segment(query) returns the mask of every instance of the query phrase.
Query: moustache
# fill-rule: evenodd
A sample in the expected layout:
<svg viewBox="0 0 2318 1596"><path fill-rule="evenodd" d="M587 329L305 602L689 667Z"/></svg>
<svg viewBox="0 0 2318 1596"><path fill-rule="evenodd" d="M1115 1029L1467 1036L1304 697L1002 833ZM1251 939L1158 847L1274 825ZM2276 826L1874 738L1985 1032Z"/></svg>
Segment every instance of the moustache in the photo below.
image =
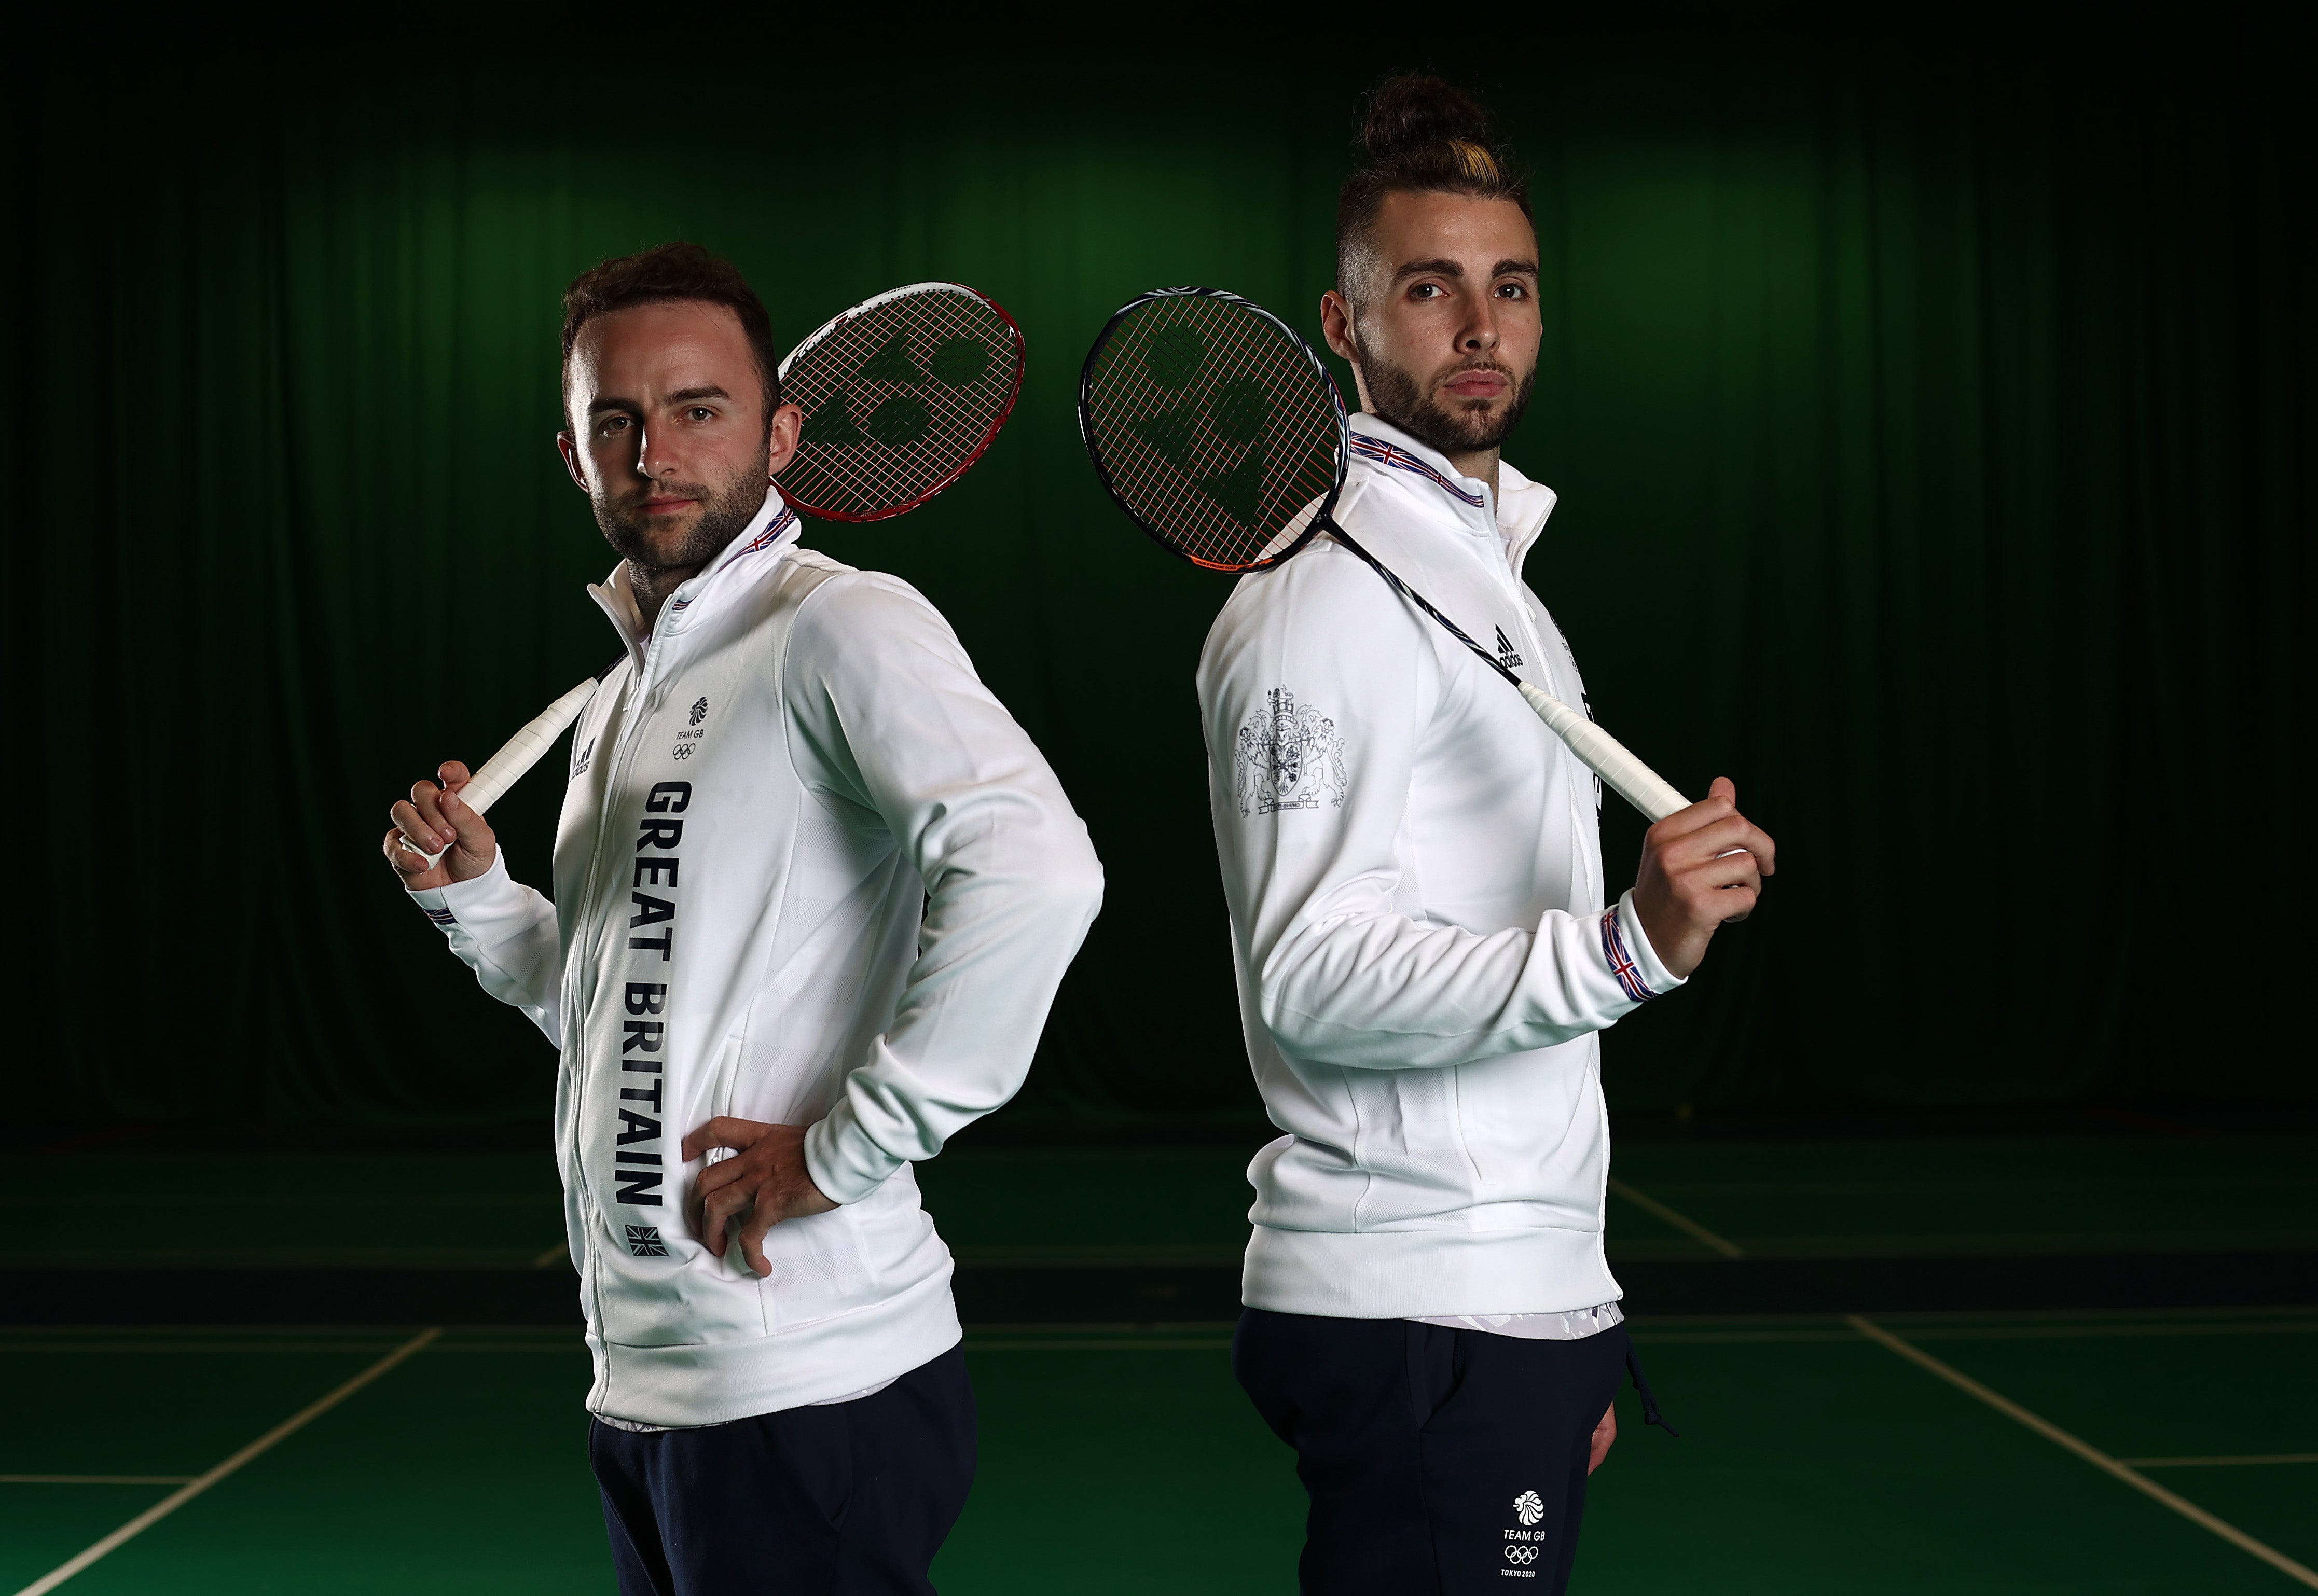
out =
<svg viewBox="0 0 2318 1596"><path fill-rule="evenodd" d="M617 503L617 508L632 513L641 513L647 503L653 499L669 498L689 498L705 504L713 502L714 495L705 484L656 483L622 497Z"/></svg>
<svg viewBox="0 0 2318 1596"><path fill-rule="evenodd" d="M1466 375L1485 372L1502 376L1516 391L1520 386L1520 379L1508 368L1494 361L1465 364L1443 373L1436 380L1434 386L1439 389Z"/></svg>

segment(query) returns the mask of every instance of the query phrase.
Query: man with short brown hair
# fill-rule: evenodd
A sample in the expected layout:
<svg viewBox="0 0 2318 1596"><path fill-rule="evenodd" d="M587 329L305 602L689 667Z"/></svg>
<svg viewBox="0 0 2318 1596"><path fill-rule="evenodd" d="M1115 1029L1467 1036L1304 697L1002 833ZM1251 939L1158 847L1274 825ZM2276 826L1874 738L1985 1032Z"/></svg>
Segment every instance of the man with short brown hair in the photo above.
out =
<svg viewBox="0 0 2318 1596"><path fill-rule="evenodd" d="M576 729L550 900L514 881L491 829L459 799L469 771L452 761L393 807L385 857L488 991L526 1010L562 1052L556 1134L594 1368L590 1446L624 1596L740 1592L915 1593L965 1500L975 1466L975 1419L945 1247L921 1206L911 1166L1020 1088L1057 982L1100 904L1101 876L1083 826L1039 753L981 682L943 617L906 585L799 548L796 515L771 482L798 444L799 412L780 401L768 317L735 270L695 247L678 244L603 265L577 280L566 298L563 461L622 561L594 595L624 647Z"/></svg>

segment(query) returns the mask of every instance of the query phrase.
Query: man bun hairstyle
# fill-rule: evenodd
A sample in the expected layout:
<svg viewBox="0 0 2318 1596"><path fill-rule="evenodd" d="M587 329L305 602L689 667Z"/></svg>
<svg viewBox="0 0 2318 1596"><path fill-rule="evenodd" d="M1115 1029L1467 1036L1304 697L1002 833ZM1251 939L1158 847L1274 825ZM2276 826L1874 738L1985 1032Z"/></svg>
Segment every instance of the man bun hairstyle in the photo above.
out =
<svg viewBox="0 0 2318 1596"><path fill-rule="evenodd" d="M1393 193L1439 193L1510 201L1531 215L1526 175L1514 167L1496 139L1493 120L1481 102L1434 75L1401 75L1384 81L1372 94L1359 139L1367 162L1346 178L1340 191L1337 226L1337 289L1357 303L1363 298L1377 261L1371 234L1384 199Z"/></svg>
<svg viewBox="0 0 2318 1596"><path fill-rule="evenodd" d="M674 242L605 262L579 275L565 291L562 342L563 375L568 381L569 364L581 329L595 318L634 306L677 301L696 301L722 306L734 312L750 345L765 396L765 421L768 432L773 413L782 402L777 354L767 309L736 267L696 243Z"/></svg>

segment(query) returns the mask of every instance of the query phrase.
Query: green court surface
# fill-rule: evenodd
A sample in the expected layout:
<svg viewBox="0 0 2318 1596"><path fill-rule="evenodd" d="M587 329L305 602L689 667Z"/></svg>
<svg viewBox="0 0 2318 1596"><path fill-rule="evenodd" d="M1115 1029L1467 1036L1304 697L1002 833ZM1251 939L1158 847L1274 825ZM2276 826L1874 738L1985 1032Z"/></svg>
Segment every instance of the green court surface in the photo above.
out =
<svg viewBox="0 0 2318 1596"><path fill-rule="evenodd" d="M2053 1135L1774 1140L1619 1139L1614 1155L1608 1244L1613 1260L1705 1258L1735 1247L1749 1257L1997 1255L2040 1253L2238 1251L2318 1249L2318 1135L2283 1134L2206 1137ZM179 1149L0 1155L0 1170L17 1187L68 1195L82 1224L21 1233L0 1243L0 1268L562 1267L562 1215L556 1172L542 1131L535 1152L274 1151L226 1158ZM1129 1147L987 1145L969 1135L919 1170L928 1207L963 1263L969 1264L1234 1263L1244 1243L1250 1193L1243 1173L1261 1134L1241 1145ZM189 1192L205 1215L232 1212L231 1225L153 1219L184 1208Z"/></svg>
<svg viewBox="0 0 2318 1596"><path fill-rule="evenodd" d="M1638 1338L1680 1439L1641 1429L1630 1395L1621 1398L1622 1439L1595 1485L1574 1590L1598 1592L2286 1592L2301 1583L1838 1320L1721 1320L1637 1325ZM609 1592L612 1584L582 1442L585 1360L571 1335L447 1331L64 1583L72 1593ZM1289 1592L1302 1506L1288 1453L1262 1430L1231 1381L1225 1326L1181 1329L977 1327L967 1342L982 1412L982 1466L974 1497L935 1574L949 1593ZM2318 1565L2318 1310L2272 1313L1894 1317L1873 1324L2120 1460L2289 1560ZM415 1338L410 1331L157 1331L0 1334L14 1412L0 1448L0 1590L18 1591Z"/></svg>
<svg viewBox="0 0 2318 1596"><path fill-rule="evenodd" d="M1733 1246L1749 1257L1993 1255L2296 1250L2318 1247L2318 1136L2281 1134L2205 1139L2065 1135L1725 1141L1627 1138L1615 1146L1607 1244L1612 1259L1713 1258ZM1244 1244L1250 1191L1243 1176L1251 1148L982 1148L961 1144L921 1171L928 1206L963 1262L1235 1262Z"/></svg>
<svg viewBox="0 0 2318 1596"><path fill-rule="evenodd" d="M1754 1257L1990 1255L2033 1253L2248 1251L2318 1248L2318 1136L2281 1134L2197 1138L2038 1135L1875 1140L1744 1141L1626 1140L1616 1148L1613 1172L1626 1190L1613 1189L1612 1255L1633 1258L1702 1256L1700 1242L1635 1205L1632 1193L1653 1198Z"/></svg>
<svg viewBox="0 0 2318 1596"><path fill-rule="evenodd" d="M1580 1592L2231 1592L2317 1589L2318 1305L2154 1312L1637 1320L1636 1337L1679 1439L1641 1428L1630 1395L1621 1398L1622 1439L1595 1485L1574 1586ZM610 1592L610 1569L584 1445L587 1358L567 1327L40 1327L0 1303L0 1370L12 1401L0 1437L0 1592ZM1621 1138L1609 1215L1613 1260L2011 1257L2219 1252L2304 1258L2318 1242L2318 1140L2299 1125L2277 1134ZM975 1494L935 1573L952 1593L1292 1592L1303 1506L1289 1453L1262 1429L1229 1376L1227 1324L970 1326L983 1448ZM0 1280L56 1282L56 1269L151 1271L155 1296L223 1269L565 1270L555 1171L544 1146L511 1136L466 1148L101 1146L0 1156L6 1179L53 1196L82 1223L21 1235L0 1251ZM1227 1277L1244 1242L1251 1135L1217 1146L1048 1146L966 1138L920 1172L928 1205L967 1271L1203 1264ZM201 1481L208 1484L57 1586L44 1578Z"/></svg>
<svg viewBox="0 0 2318 1596"><path fill-rule="evenodd" d="M54 1154L0 1154L6 1178L68 1203L78 1224L20 1232L0 1243L0 1268L527 1268L562 1236L561 1188L550 1139L543 1126L536 1151L270 1150L223 1155L174 1147Z"/></svg>

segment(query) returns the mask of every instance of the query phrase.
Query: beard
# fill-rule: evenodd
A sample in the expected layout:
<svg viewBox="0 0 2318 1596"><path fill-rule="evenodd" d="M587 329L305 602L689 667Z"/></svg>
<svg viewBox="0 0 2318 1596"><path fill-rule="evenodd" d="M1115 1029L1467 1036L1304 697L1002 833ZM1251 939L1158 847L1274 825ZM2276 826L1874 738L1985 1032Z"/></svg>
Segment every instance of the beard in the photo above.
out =
<svg viewBox="0 0 2318 1596"><path fill-rule="evenodd" d="M750 522L765 504L769 479L769 438L752 464L719 485L653 482L635 493L636 503L624 507L593 495L595 516L606 540L641 574L696 569L712 561ZM672 495L697 499L702 507L697 519L681 533L655 533L640 502L647 496Z"/></svg>
<svg viewBox="0 0 2318 1596"><path fill-rule="evenodd" d="M1427 392L1409 372L1377 358L1363 342L1358 342L1368 393L1374 413L1439 453L1451 456L1499 448L1511 435L1528 404L1535 379L1535 371L1518 378L1508 367L1493 361L1470 362L1442 375L1443 382L1466 371L1486 370L1499 372L1514 384L1510 401L1501 411L1493 411L1488 401L1456 400L1445 405Z"/></svg>

